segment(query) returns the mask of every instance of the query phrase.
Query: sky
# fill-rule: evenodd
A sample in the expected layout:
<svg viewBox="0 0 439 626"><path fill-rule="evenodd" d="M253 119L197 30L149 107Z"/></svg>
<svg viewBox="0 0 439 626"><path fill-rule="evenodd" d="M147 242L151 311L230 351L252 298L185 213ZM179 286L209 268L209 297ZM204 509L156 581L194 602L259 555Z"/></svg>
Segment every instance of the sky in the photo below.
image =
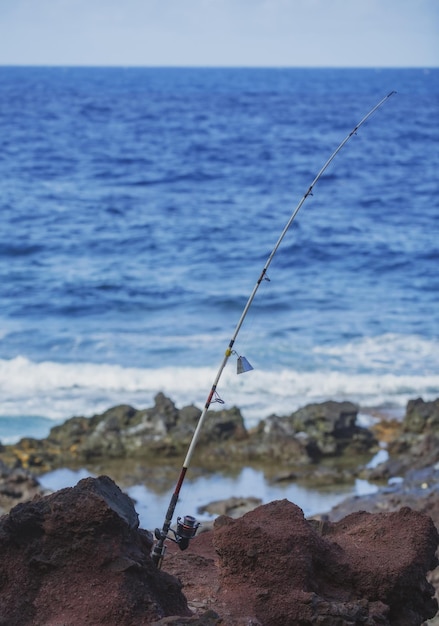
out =
<svg viewBox="0 0 439 626"><path fill-rule="evenodd" d="M439 0L0 0L0 65L194 66L357 67L437 67L439 63Z"/></svg>

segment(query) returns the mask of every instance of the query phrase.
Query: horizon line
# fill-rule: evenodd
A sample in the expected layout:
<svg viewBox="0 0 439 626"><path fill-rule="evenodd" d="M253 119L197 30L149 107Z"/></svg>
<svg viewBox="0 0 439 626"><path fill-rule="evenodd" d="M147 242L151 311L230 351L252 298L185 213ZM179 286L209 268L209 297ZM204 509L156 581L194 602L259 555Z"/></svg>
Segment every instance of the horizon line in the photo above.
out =
<svg viewBox="0 0 439 626"><path fill-rule="evenodd" d="M335 65L240 65L193 65L189 64L185 65L169 64L99 64L89 63L85 64L77 63L0 63L0 68L4 68L8 67L13 68L74 68L125 69L234 69L319 69L359 70L366 69L379 71L388 69L399 70L409 69L430 70L439 69L439 65Z"/></svg>

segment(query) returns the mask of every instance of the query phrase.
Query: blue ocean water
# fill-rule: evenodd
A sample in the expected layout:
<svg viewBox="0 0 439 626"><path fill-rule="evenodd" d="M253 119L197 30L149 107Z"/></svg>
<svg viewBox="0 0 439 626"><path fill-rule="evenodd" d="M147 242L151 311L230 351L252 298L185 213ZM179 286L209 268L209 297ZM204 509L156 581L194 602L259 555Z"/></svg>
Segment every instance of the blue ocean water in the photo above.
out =
<svg viewBox="0 0 439 626"><path fill-rule="evenodd" d="M203 406L238 319L267 258L293 210L332 151L372 107L391 90L397 91L343 148L308 198L275 256L234 346L251 361L255 371L237 377L231 361L217 389L226 406L239 405L249 425L273 412L284 415L309 402L345 398L359 403L364 412L372 406L401 413L409 397L439 397L439 69L270 69L74 68L0 67L0 439L8 442L21 435L39 435L53 423L77 415L91 415L120 403L149 407L157 391L164 391L180 406L193 402Z"/></svg>

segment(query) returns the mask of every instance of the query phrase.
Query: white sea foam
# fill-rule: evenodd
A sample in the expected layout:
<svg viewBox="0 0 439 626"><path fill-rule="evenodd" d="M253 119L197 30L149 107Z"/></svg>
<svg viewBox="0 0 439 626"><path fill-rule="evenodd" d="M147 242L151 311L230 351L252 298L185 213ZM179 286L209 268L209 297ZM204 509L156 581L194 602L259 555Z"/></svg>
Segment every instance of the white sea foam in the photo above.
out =
<svg viewBox="0 0 439 626"><path fill-rule="evenodd" d="M433 373L439 371L439 339L428 339L415 335L404 335L393 333L388 333L375 337L366 337L350 342L333 346L318 346L313 349L313 353L324 355L341 363L344 367L373 369L375 371L390 371L394 373L411 372L417 371L421 374Z"/></svg>
<svg viewBox="0 0 439 626"><path fill-rule="evenodd" d="M152 405L157 392L162 391L172 399L178 407L193 403L203 407L217 371L213 368L199 367L128 368L117 365L81 363L32 362L22 356L9 360L0 360L0 395L2 399L0 415L16 416L33 415L59 420L76 415L90 415L101 412L114 405L126 403L139 408ZM226 367L218 387L218 394L228 407L235 405L240 407L249 426L271 414L285 415L308 403L329 400L351 400L363 407L396 407L402 410L409 399L419 397L429 400L439 396L439 374L397 374L376 369L365 373L357 371L319 370L311 372L303 372L292 369L265 371L259 369L237 376L233 362ZM212 408L223 406L213 404Z"/></svg>

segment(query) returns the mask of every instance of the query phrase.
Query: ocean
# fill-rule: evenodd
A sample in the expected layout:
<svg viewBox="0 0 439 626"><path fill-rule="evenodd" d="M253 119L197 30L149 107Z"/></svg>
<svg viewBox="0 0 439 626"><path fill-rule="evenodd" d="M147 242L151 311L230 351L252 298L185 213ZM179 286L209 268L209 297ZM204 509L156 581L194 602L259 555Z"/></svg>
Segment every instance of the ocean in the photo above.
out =
<svg viewBox="0 0 439 626"><path fill-rule="evenodd" d="M235 342L236 355L244 355L255 369L237 377L233 354L217 387L225 408L238 405L249 427L271 414L286 415L310 402L346 399L358 403L363 417L376 410L402 416L407 401L418 396L430 401L439 395L439 69L295 69L0 67L0 440L6 444L24 436L47 436L50 427L75 415L91 416L123 402L139 408L152 406L156 392L163 391L179 407L193 403L202 408L240 315L267 259L292 212L329 156L365 114L392 89L397 92L352 136L314 188L275 255Z"/></svg>
<svg viewBox="0 0 439 626"><path fill-rule="evenodd" d="M345 398L364 406L402 410L410 397L431 399L439 395L439 183L439 70L83 68L1 67L0 72L0 196L2 223L0 231L0 438L4 441L45 427L45 421L98 413L120 402L149 407L157 391L164 391L179 406L191 403L203 406L228 342L257 278L291 213L330 154L370 108L392 89L397 91L343 148L308 198L279 249L234 345L253 365L253 372L236 377L234 363L227 367L217 391L227 406L238 405L250 425L272 413L287 414L309 402Z"/></svg>
<svg viewBox="0 0 439 626"><path fill-rule="evenodd" d="M0 442L11 443L24 436L46 437L51 426L75 415L91 416L123 402L141 408L152 406L156 392L163 391L179 408L190 403L203 407L241 313L267 259L293 211L327 158L364 115L392 89L397 92L353 135L314 188L280 246L247 315L217 389L223 407L239 406L249 428L270 414L286 415L310 402L348 399L360 405L360 419L366 420L375 410L400 417L409 398L435 399L439 394L439 69L295 69L0 67ZM267 486L261 473L245 467L237 477L209 476L193 481L183 497L192 507L216 496L263 494L264 499L291 498L310 515L345 497L346 488L326 493L289 486ZM170 493L158 494L144 485L134 485L132 495L148 513L148 523L159 523ZM43 478L46 487L73 485L84 473L65 470ZM255 369L238 377L234 359L243 354ZM375 488L357 481L356 492Z"/></svg>

